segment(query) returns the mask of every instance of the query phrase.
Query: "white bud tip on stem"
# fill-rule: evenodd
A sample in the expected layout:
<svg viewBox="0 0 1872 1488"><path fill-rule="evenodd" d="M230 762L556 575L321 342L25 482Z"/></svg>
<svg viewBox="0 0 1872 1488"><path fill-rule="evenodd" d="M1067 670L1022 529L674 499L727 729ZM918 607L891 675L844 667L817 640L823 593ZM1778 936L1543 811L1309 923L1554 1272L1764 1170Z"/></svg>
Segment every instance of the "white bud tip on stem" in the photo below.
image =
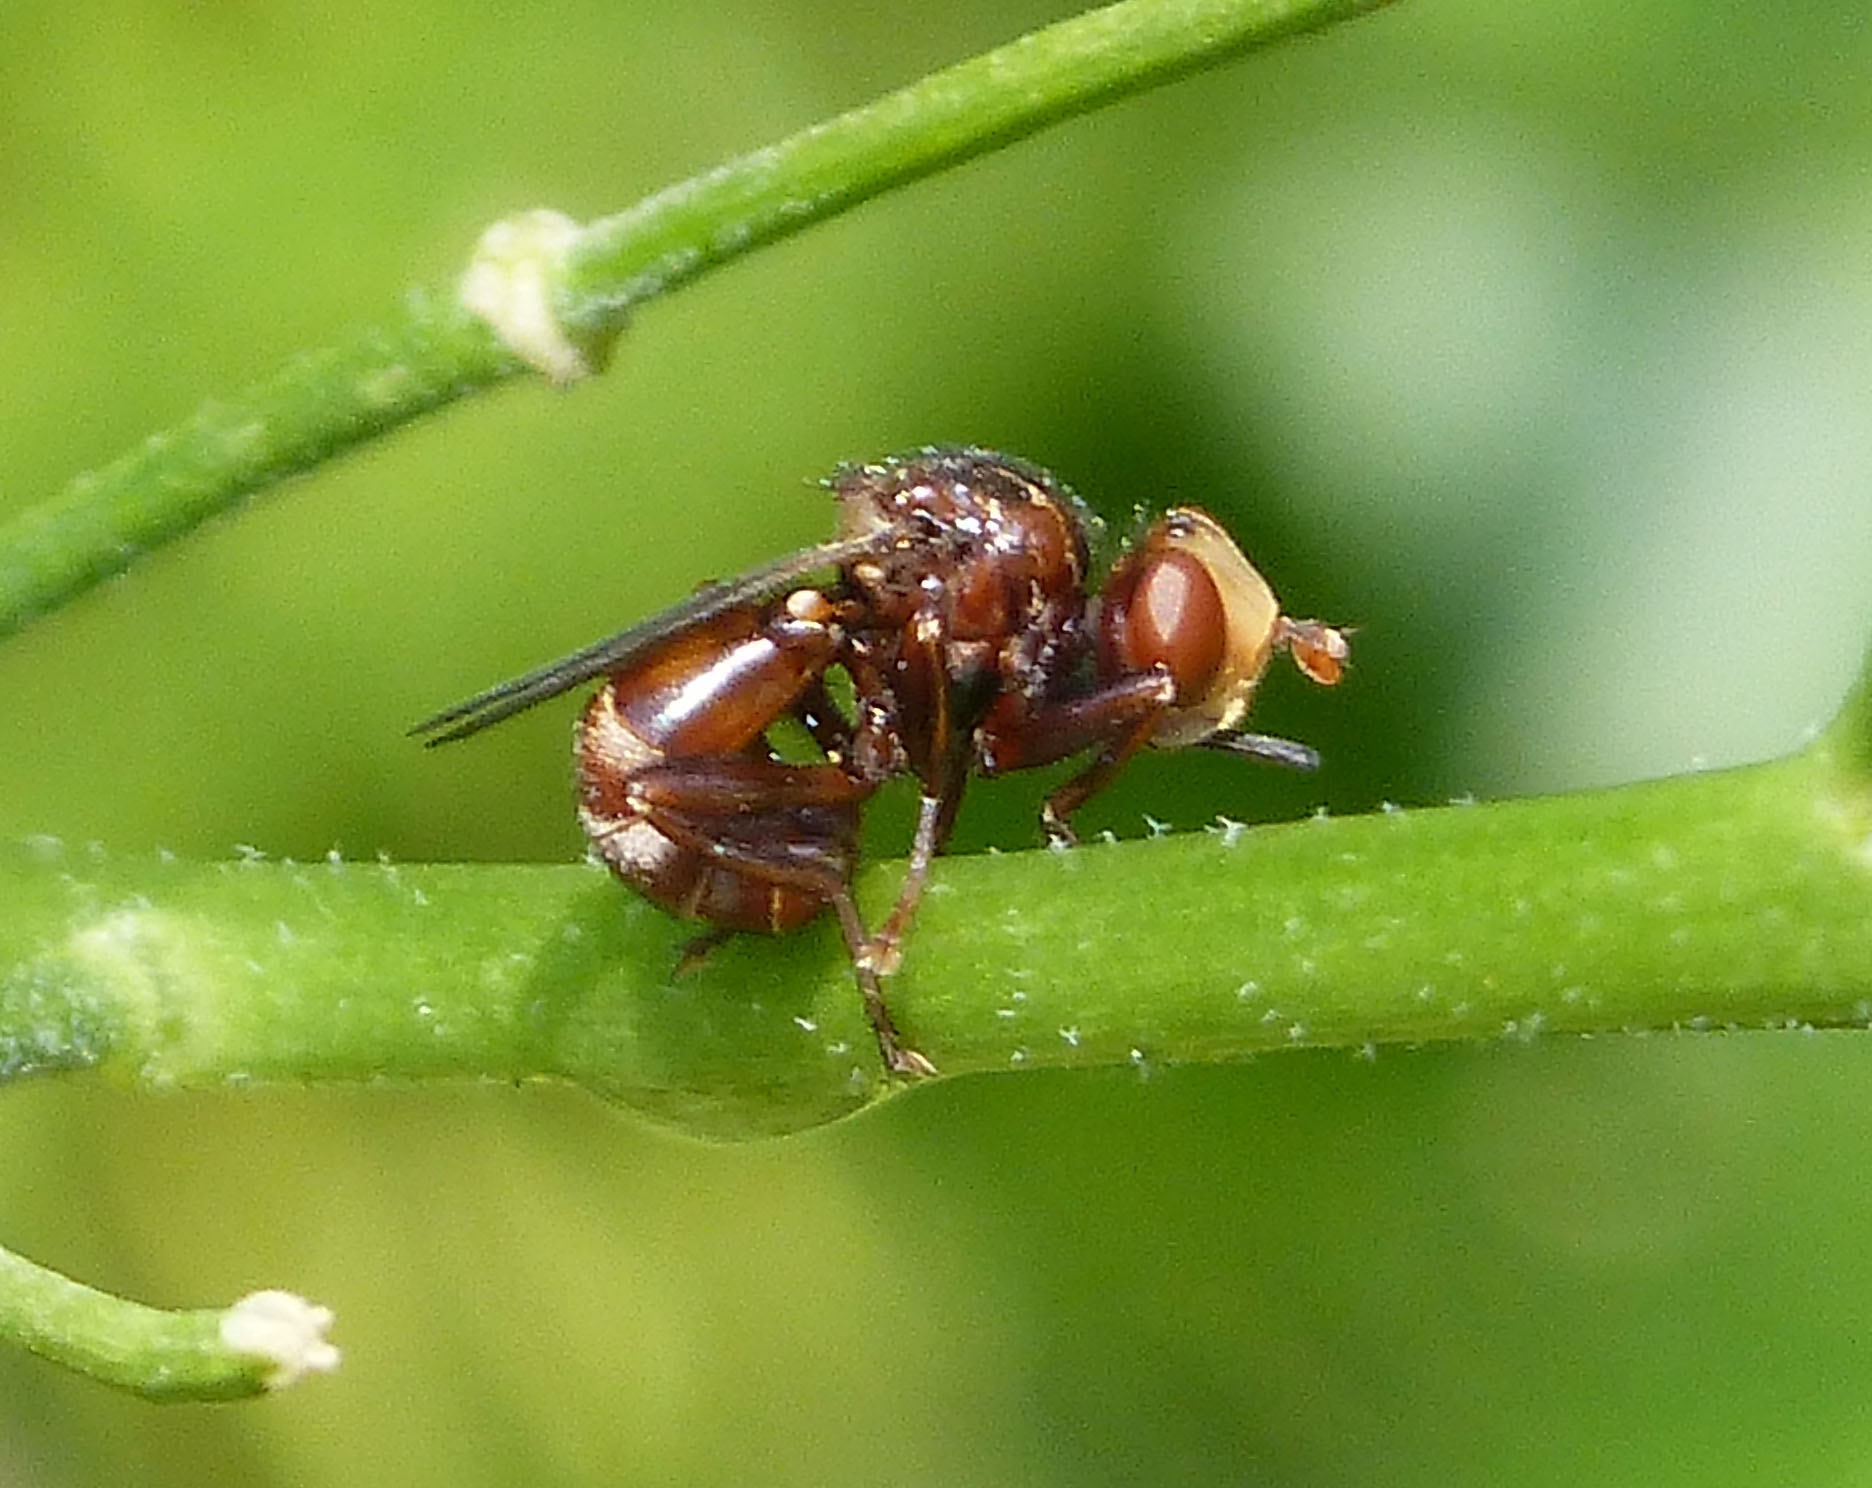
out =
<svg viewBox="0 0 1872 1488"><path fill-rule="evenodd" d="M334 1321L333 1311L281 1290L263 1290L239 1299L223 1314L220 1325L221 1342L231 1351L263 1360L273 1367L265 1383L270 1390L292 1385L307 1374L332 1372L340 1363L340 1352L325 1336Z"/></svg>
<svg viewBox="0 0 1872 1488"><path fill-rule="evenodd" d="M593 371L584 352L569 339L553 313L552 291L568 252L582 231L573 218L549 209L534 209L491 224L482 234L457 289L461 305L486 322L510 351L558 384L568 384L588 376Z"/></svg>

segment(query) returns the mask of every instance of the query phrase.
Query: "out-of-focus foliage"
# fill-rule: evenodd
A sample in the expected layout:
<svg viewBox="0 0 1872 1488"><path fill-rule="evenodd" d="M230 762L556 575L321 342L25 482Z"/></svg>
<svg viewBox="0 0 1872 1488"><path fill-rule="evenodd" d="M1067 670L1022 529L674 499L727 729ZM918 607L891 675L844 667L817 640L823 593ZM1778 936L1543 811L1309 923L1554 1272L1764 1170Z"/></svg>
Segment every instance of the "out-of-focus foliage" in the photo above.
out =
<svg viewBox="0 0 1872 1488"><path fill-rule="evenodd" d="M438 757L400 738L410 719L827 528L817 477L838 460L934 439L996 443L1052 465L1118 521L1138 502L1199 501L1222 513L1294 608L1359 625L1354 678L1333 696L1272 684L1259 724L1319 744L1327 772L1289 780L1225 759L1147 758L1091 817L1095 829L1575 787L1777 754L1829 713L1872 627L1871 31L1858 4L1423 2L1068 126L787 243L644 312L605 378L565 396L529 386L471 404L263 501L0 647L0 831L189 855L573 856L562 704ZM751 1149L699 1149L632 1128L566 1092L414 1089L138 1099L73 1085L11 1090L0 1103L0 1201L9 1245L95 1282L178 1305L286 1283L338 1307L346 1370L283 1401L222 1410L153 1410L23 1358L1 1358L0 1478L27 1483L1157 1482L1841 1481L1872 1454L1861 1398L1871 1359L1864 1040L1783 1035L1270 1061L1243 1070L958 1082L816 1138ZM501 15L466 7L17 6L0 19L1 512L455 269L487 219L539 204L587 217L1065 12L991 5L599 5ZM963 845L1029 845L1038 783L1012 780L971 802Z"/></svg>

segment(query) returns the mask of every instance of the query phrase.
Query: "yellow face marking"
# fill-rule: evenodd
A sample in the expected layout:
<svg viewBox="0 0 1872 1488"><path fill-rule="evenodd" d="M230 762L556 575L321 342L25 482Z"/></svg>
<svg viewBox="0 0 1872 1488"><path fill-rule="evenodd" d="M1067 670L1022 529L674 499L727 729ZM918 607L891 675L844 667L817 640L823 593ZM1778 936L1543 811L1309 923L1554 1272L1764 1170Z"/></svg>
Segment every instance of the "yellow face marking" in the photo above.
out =
<svg viewBox="0 0 1872 1488"><path fill-rule="evenodd" d="M1160 524L1165 547L1187 553L1202 565L1215 585L1224 607L1226 635L1222 660L1206 694L1168 712L1153 734L1153 742L1166 748L1192 744L1218 731L1234 729L1246 713L1271 655L1280 619L1279 605L1269 585L1222 527L1204 512L1180 507L1167 513Z"/></svg>

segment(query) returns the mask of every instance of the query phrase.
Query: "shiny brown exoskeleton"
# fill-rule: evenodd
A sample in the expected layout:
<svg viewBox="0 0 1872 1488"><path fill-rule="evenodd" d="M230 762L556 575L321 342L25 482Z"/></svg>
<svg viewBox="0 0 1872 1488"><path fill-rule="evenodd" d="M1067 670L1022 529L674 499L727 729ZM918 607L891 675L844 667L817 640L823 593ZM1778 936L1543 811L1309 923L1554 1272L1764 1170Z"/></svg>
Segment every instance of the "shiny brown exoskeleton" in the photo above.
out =
<svg viewBox="0 0 1872 1488"><path fill-rule="evenodd" d="M1194 509L1174 509L1154 523L1090 593L1088 536L1097 519L1046 471L983 449L934 449L840 471L829 483L839 503L839 538L704 590L662 615L436 715L414 729L436 743L463 737L594 677L607 678L581 718L576 740L580 822L613 872L661 906L724 931L785 931L834 910L886 1065L899 1074L932 1074L928 1059L899 1042L879 982L894 969L933 859L946 845L969 775L1005 773L1094 750L1088 766L1048 797L1042 821L1053 840L1071 842L1071 817L1142 745L1216 747L1309 769L1318 761L1307 746L1237 731L1269 660L1284 649L1313 681L1335 684L1348 654L1342 631L1283 616L1270 589L1215 520ZM908 870L892 913L876 933L866 932L851 893L861 806L884 780L905 772L918 778L922 800ZM788 764L771 748L766 731L789 717L806 727L824 759ZM852 684L850 711L834 702L826 678L841 669ZM829 584L804 582L821 569L836 573Z"/></svg>

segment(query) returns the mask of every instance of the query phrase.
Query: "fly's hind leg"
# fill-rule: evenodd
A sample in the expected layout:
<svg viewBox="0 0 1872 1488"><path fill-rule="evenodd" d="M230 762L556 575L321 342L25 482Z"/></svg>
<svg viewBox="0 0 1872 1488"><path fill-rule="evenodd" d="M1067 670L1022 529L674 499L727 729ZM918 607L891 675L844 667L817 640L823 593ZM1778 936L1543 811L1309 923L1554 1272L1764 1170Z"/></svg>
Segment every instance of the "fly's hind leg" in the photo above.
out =
<svg viewBox="0 0 1872 1488"><path fill-rule="evenodd" d="M784 766L749 760L713 761L654 766L633 782L637 804L645 820L678 845L755 883L802 890L832 906L853 962L855 982L885 1066L895 1074L918 1077L936 1074L936 1068L923 1054L905 1046L889 1012L877 970L868 959L871 944L850 891L851 849L820 831L816 838L809 824L812 808L855 806L871 789L831 766ZM767 816L771 832L748 833L749 816ZM715 931L699 939L712 944Z"/></svg>
<svg viewBox="0 0 1872 1488"><path fill-rule="evenodd" d="M719 946L731 939L736 932L725 927L713 927L693 937L683 946L671 974L673 979L680 979L700 970L711 953Z"/></svg>

